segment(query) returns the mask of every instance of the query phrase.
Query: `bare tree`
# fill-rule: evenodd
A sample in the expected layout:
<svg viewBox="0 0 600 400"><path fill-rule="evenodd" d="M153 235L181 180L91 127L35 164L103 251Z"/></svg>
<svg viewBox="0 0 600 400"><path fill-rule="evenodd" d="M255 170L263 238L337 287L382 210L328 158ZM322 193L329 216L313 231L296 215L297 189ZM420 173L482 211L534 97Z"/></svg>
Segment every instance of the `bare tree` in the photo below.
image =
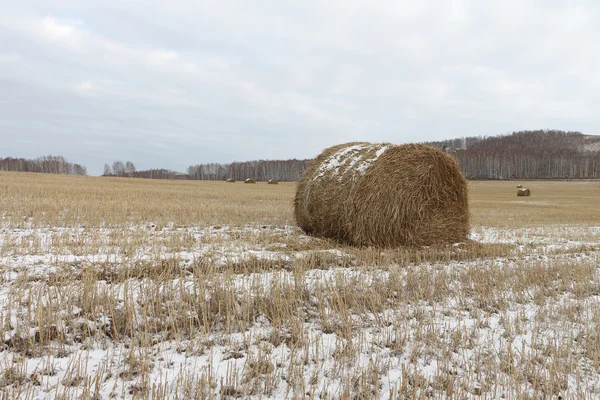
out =
<svg viewBox="0 0 600 400"><path fill-rule="evenodd" d="M115 161L114 163L113 161L112 169L113 175L115 175L121 177L125 176L125 164L121 161Z"/></svg>
<svg viewBox="0 0 600 400"><path fill-rule="evenodd" d="M110 166L107 163L106 165L105 163L104 168L103 176L110 176L112 175L112 171Z"/></svg>
<svg viewBox="0 0 600 400"><path fill-rule="evenodd" d="M136 168L132 162L128 161L127 161L125 165L125 172L127 176L132 177L136 171Z"/></svg>

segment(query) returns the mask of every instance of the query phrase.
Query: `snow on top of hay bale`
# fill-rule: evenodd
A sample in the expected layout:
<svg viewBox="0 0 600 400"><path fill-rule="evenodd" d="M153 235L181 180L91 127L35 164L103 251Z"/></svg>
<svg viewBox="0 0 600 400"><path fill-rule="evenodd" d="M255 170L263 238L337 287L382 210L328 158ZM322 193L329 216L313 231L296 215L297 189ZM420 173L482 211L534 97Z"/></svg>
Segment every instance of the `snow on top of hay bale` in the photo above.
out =
<svg viewBox="0 0 600 400"><path fill-rule="evenodd" d="M315 180L329 174L337 176L338 180L342 180L343 175L350 170L354 170L362 174L387 150L388 145L382 144L360 143L340 150L330 155L328 159L322 163L317 174L314 178Z"/></svg>

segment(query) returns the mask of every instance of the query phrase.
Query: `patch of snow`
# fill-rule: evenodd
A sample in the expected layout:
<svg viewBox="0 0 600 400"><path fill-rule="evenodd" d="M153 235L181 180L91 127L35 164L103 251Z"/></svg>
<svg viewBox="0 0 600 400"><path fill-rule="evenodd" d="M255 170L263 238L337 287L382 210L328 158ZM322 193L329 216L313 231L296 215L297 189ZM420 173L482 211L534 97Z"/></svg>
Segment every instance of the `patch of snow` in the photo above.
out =
<svg viewBox="0 0 600 400"><path fill-rule="evenodd" d="M433 381L451 367L453 377L476 376L470 369L480 354L500 354L510 348L514 349L516 358L539 352L540 343L566 343L569 336L584 329L581 324L570 321L548 323L547 329L542 329L535 317L551 313L554 307L572 306L582 310L596 310L600 302L598 295L580 299L561 296L551 305L515 302L509 292L505 311L481 317L484 311L464 308L469 296L439 302L409 301L372 313L347 315L353 327L347 338L325 330L321 324L310 319L301 323L300 331L306 336L306 350L299 351L284 341L273 344L267 338L276 330L265 316L259 316L246 332L198 334L193 340L163 340L144 349L142 360L152 362L149 383L166 391L167 397L183 398L182 388L186 379L207 376L215 383L213 398L219 397L220 385L231 379L242 379L250 361L268 355L268 361L277 367L273 379L273 392L261 398L290 398L292 366L301 366L298 376L307 389L314 389L315 397L339 398L349 385L344 379L372 369L379 372L380 396L386 398L399 389L403 376L418 374ZM63 295L70 292L62 288L50 290L46 278L68 264L81 263L74 267L106 261L118 265L140 260L176 259L184 266L204 256L215 265L253 258L271 260L291 260L307 256L307 251L281 253L267 250L238 238L261 234L261 227L224 227L220 229L192 227L188 228L167 227L154 231L139 227L153 237L161 250L169 250L162 241L183 233L194 238L193 244L181 249L157 252L155 247L143 244L131 257L123 253L109 239L118 232L109 228L98 230L62 228L9 230L0 234L0 318L13 328L4 330L4 342L19 335L33 337L36 329L20 325L40 306L46 307L52 295ZM42 376L39 386L31 386L30 398L51 398L67 390L74 398L86 395L80 386L68 387L65 379L74 377L74 370L84 377L100 376L98 398L133 398L130 389L141 383L139 377L123 378L131 348L127 342L105 339L63 346L67 356L23 357L8 347L0 348L0 368L23 362L28 376L50 366L57 372ZM533 264L543 264L571 257L580 260L598 260L600 226L509 229L475 227L470 238L485 243L505 243L518 245L509 258L412 265L400 268L398 274L403 277L420 270L435 272L441 270L454 277L468 267L514 268L516 259ZM251 294L258 285L267 290L275 282L292 284L300 278L309 292L326 287L358 282L365 286L388 280L391 271L375 267L345 268L333 265L325 269L311 269L295 275L290 271L271 271L223 276L216 273L213 279L231 278L236 290ZM581 390L599 393L600 383L594 365L582 355L577 355L584 364L580 370L567 373L568 386L563 396L567 398ZM54 239L64 234L97 237L103 244L96 253L74 254L58 254ZM129 297L132 304L138 304L140 287L153 283L143 280L132 279L122 283L98 282L98 293L109 290L117 304ZM33 295L27 308L10 303L11 292L25 274L39 280L30 282L28 292L44 294L38 301ZM452 341L455 335L463 338L448 360L448 365L436 355L437 348L427 348L419 337L428 334L433 345ZM163 286L186 291L194 296L194 276L181 276ZM92 321L84 320L98 328L110 326L113 317L102 313ZM583 245L594 246L598 249L589 253L562 254L552 255L555 251L575 249ZM295 227L272 228L272 233L301 235ZM512 398L522 394L514 392L499 385L497 395ZM343 355L345 346L355 346L354 358L348 359ZM72 316L57 314L57 319L77 317L83 310L73 306ZM340 257L349 256L340 249L320 250ZM25 252L8 245L15 242L23 243ZM520 333L510 334L510 326L520 326ZM398 332L394 326L402 320L402 331ZM475 388L482 391L481 382L473 382ZM392 346L401 339L406 341L402 346ZM533 339L533 332L539 332L540 337ZM484 380L486 371L482 371L480 380Z"/></svg>
<svg viewBox="0 0 600 400"><path fill-rule="evenodd" d="M338 175L338 179L342 179L339 173L340 166L347 162L349 157L351 157L348 164L348 169L358 171L361 175L365 173L368 168L388 149L388 146L380 144L368 144L364 145L354 145L341 150L335 153L322 163L317 174L314 179L324 176L328 172L332 171L334 175ZM360 154L360 152L367 149L375 148L379 147L374 156L370 157ZM359 153L353 156L352 153Z"/></svg>

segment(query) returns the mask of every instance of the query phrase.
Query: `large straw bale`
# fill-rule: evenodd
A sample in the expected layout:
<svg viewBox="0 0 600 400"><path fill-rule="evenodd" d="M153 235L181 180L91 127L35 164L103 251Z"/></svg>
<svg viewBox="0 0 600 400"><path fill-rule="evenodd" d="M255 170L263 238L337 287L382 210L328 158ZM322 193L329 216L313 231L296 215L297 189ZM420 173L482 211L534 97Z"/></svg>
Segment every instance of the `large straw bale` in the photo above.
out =
<svg viewBox="0 0 600 400"><path fill-rule="evenodd" d="M441 150L418 144L395 145L387 143L352 142L327 148L312 161L299 180L294 203L296 222L305 232L320 236L333 238L352 245L385 247L418 246L460 242L466 240L469 233L468 193L466 180L455 159Z"/></svg>

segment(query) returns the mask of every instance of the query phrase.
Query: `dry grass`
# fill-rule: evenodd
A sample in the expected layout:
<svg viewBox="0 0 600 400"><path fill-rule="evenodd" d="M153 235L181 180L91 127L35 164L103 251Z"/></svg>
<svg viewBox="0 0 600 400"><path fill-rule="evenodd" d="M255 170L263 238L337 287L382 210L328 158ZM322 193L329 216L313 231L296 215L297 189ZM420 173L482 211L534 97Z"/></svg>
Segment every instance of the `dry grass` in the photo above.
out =
<svg viewBox="0 0 600 400"><path fill-rule="evenodd" d="M471 181L469 185L471 216L472 226L480 226L506 228L541 227L556 225L580 226L597 225L600 220L600 208L597 204L600 193L600 181L533 181L527 182L527 186L536 196L524 198L515 198L514 181Z"/></svg>
<svg viewBox="0 0 600 400"><path fill-rule="evenodd" d="M536 196L516 199L513 182L469 182L473 240L456 245L409 249L352 248L303 235L293 224L292 207L295 184L231 185L225 182L178 182L0 173L0 398L315 398L327 399L408 398L595 398L600 396L600 277L600 210L597 206L600 182L526 182Z"/></svg>
<svg viewBox="0 0 600 400"><path fill-rule="evenodd" d="M144 224L154 224L157 229L167 226L181 227L185 226L264 224L293 225L290 203L295 184L291 183L281 183L266 190L263 183L252 185L225 185L220 181L161 181L140 179L58 176L51 179L44 175L23 173L17 174L0 172L0 215L13 226L23 226L31 221L36 226L78 226L85 225L89 227L114 226L138 226Z"/></svg>

